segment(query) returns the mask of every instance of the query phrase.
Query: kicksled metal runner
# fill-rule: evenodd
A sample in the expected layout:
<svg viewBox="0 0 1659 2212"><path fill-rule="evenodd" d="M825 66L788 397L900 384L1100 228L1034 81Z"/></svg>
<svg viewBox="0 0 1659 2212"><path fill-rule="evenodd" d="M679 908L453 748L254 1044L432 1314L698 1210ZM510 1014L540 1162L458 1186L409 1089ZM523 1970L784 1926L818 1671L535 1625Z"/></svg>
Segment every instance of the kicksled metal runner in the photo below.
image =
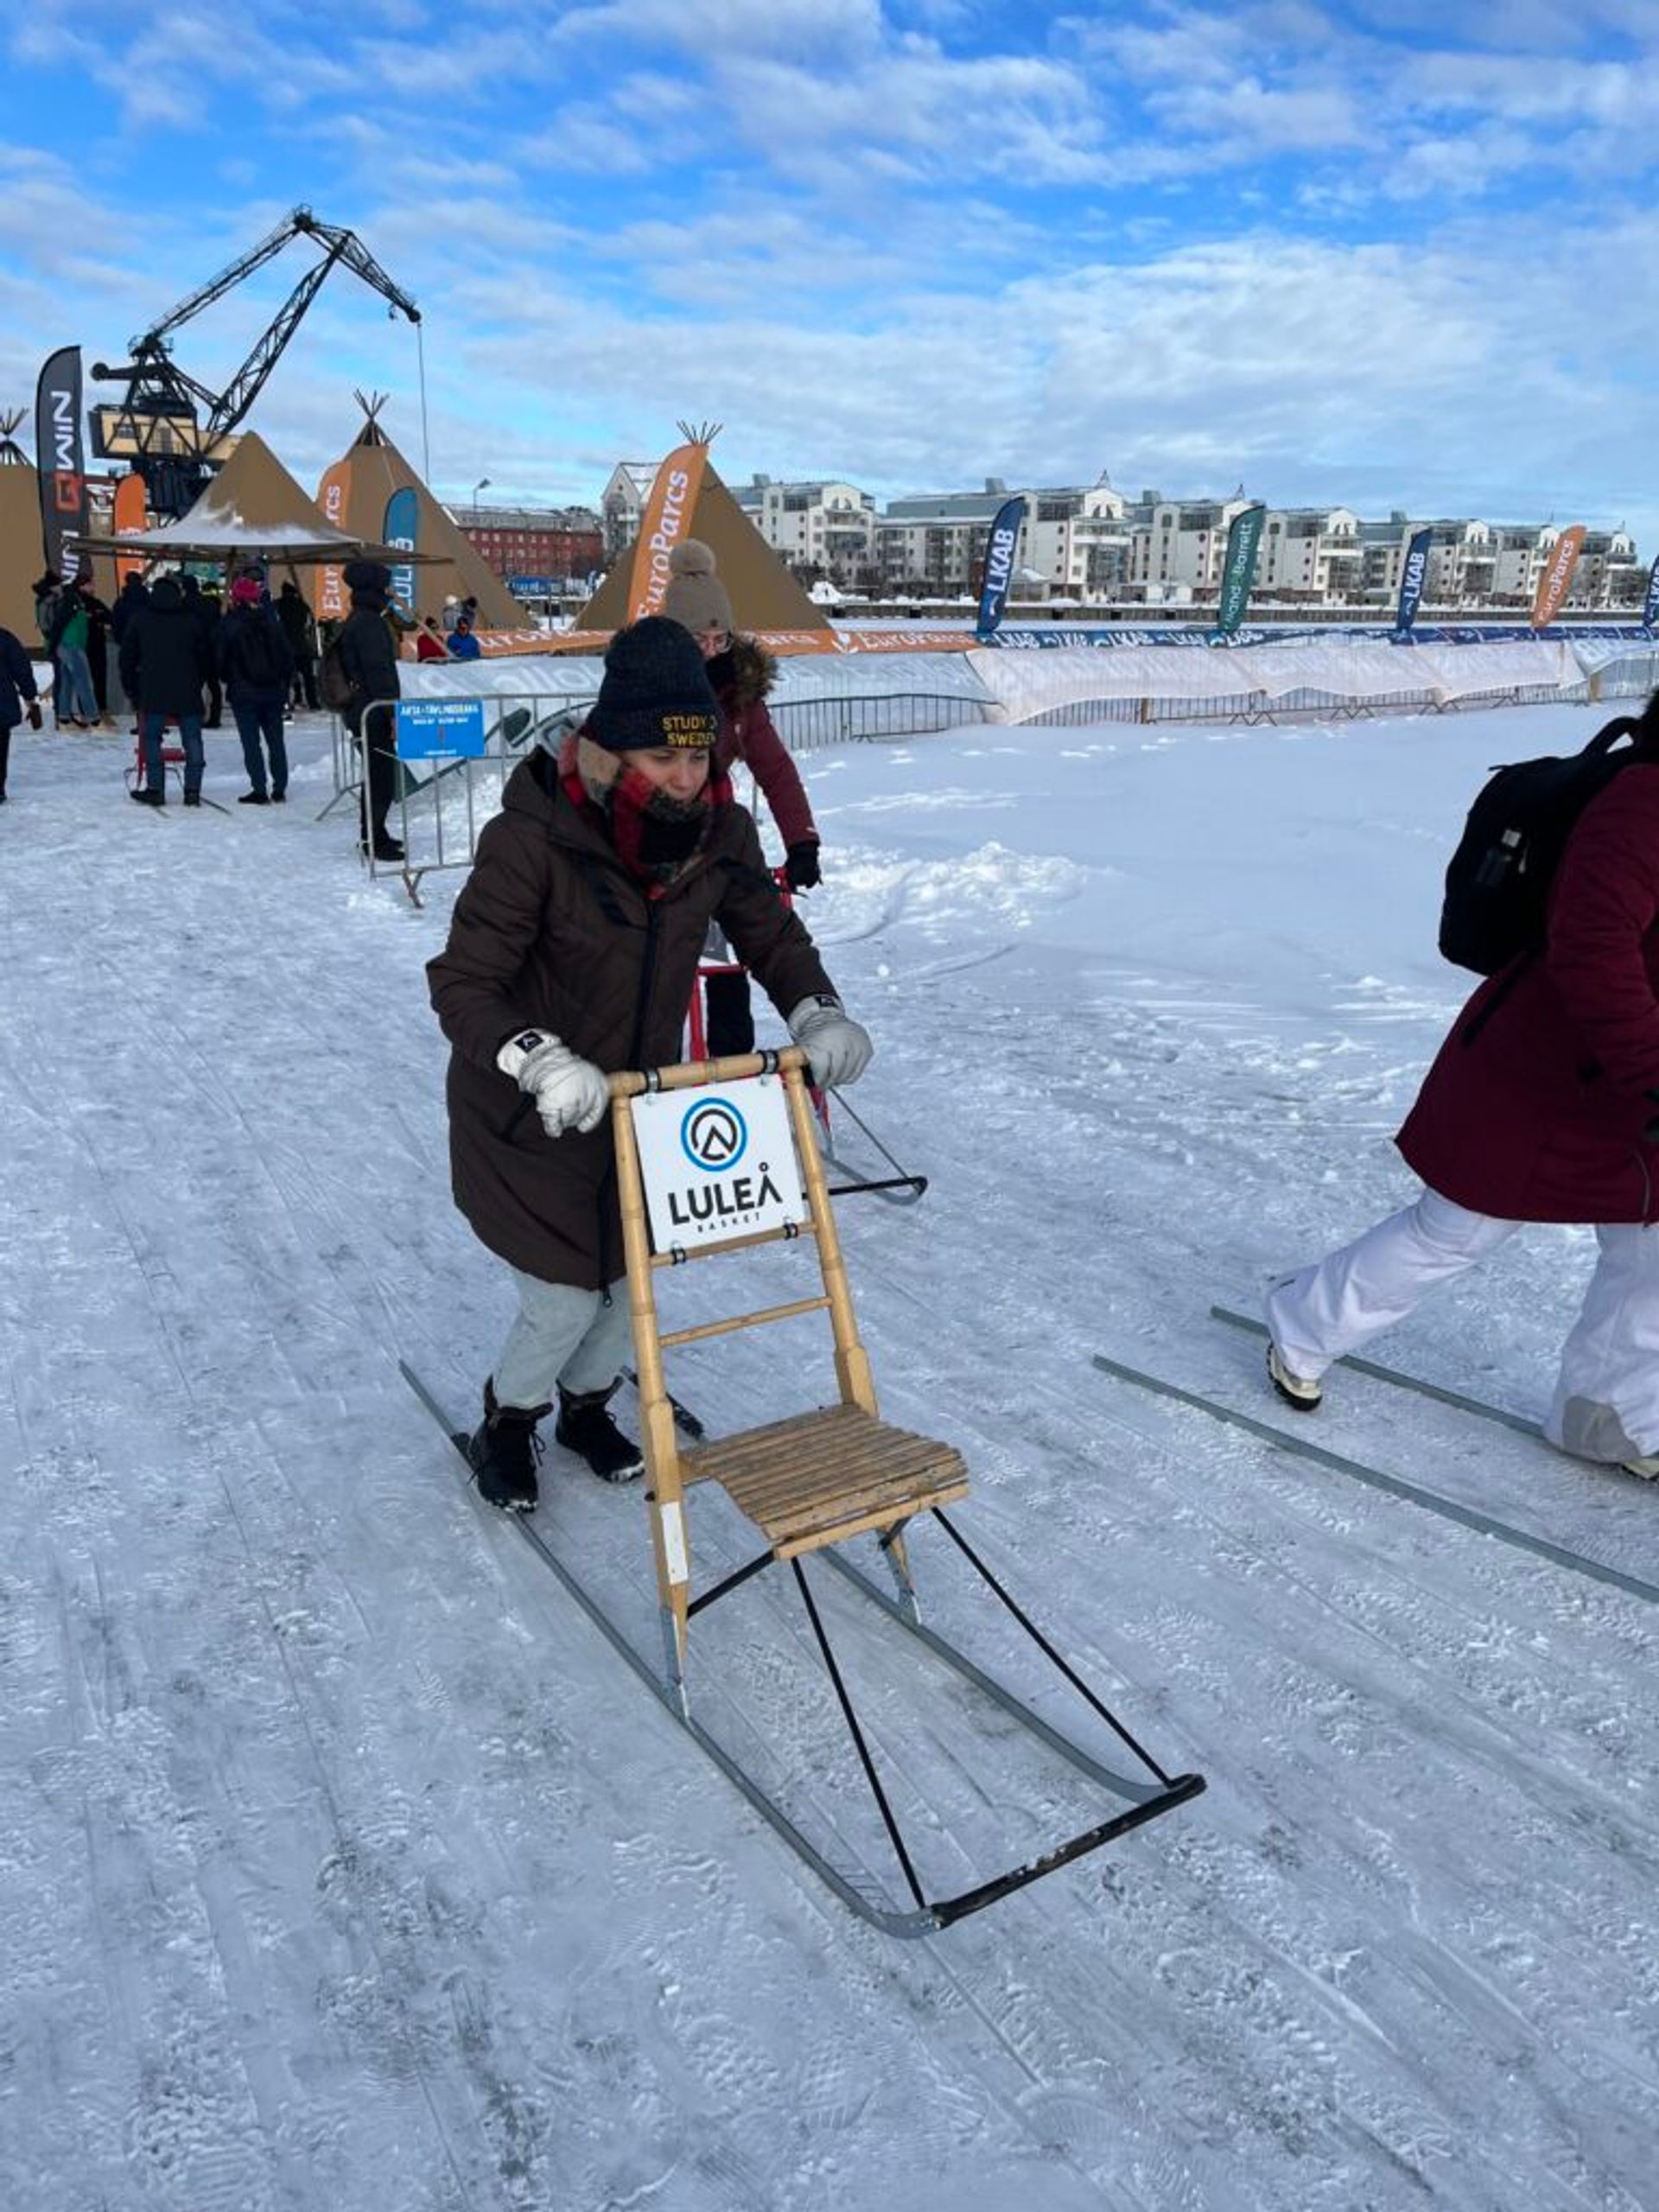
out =
<svg viewBox="0 0 1659 2212"><path fill-rule="evenodd" d="M769 1825L852 1910L891 1935L911 1937L933 1933L1093 1853L1203 1792L1201 1775L1167 1773L1086 1682L992 1571L945 1510L968 1496L968 1470L954 1447L882 1421L855 1318L798 1049L612 1076L610 1083L661 1644L656 1663L582 1573L525 1514L512 1522L608 1641ZM913 1666L925 1650L1005 1733L1013 1726L1105 1795L1108 1808L1082 1829L946 1895L930 1892L894 1808L902 1776L887 1728L874 1732L861 1717L826 1620L828 1583L806 1573L814 1554L877 1620L894 1625ZM786 1567L843 1726L846 1757L868 1789L905 1895L874 1887L868 1867L846 1866L698 1716L691 1624L772 1567ZM745 1431L681 1446L662 1355L677 1346L815 1313L829 1318L837 1402ZM934 1532L1034 1656L1128 1756L1131 1770L1119 1770L923 1621L912 1538ZM820 1288L806 1297L667 1332L658 1325L656 1274L705 1257L808 1240L815 1246ZM689 1498L703 1482L716 1484L763 1541L763 1548L694 1595ZM888 1591L844 1554L853 1541L874 1546L892 1581ZM406 1364L404 1376L465 1457L466 1438Z"/></svg>

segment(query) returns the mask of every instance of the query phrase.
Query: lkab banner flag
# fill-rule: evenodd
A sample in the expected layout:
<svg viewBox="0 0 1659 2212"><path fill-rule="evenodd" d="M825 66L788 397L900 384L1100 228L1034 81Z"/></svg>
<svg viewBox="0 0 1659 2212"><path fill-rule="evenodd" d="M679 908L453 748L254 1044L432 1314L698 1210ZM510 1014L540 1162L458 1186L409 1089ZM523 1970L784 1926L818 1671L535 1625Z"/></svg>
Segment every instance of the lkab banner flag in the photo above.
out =
<svg viewBox="0 0 1659 2212"><path fill-rule="evenodd" d="M988 537L982 593L976 626L977 637L982 641L990 639L1001 623L1011 585L1020 534L1025 519L1027 502L1018 495L1006 501L995 515Z"/></svg>
<svg viewBox="0 0 1659 2212"><path fill-rule="evenodd" d="M628 620L660 613L663 597L670 579L669 557L675 546L691 534L691 521L701 490L708 451L705 444L691 442L671 452L659 467L642 518L631 571Z"/></svg>
<svg viewBox="0 0 1659 2212"><path fill-rule="evenodd" d="M318 486L317 503L330 526L344 531L349 506L352 472L349 456L336 462L326 471ZM350 609L340 563L321 565L317 571L316 596L314 612L319 620L343 621Z"/></svg>
<svg viewBox="0 0 1659 2212"><path fill-rule="evenodd" d="M82 376L80 348L73 346L60 348L43 364L37 386L36 453L45 555L48 569L62 573L66 537L86 531L87 503L82 438Z"/></svg>
<svg viewBox="0 0 1659 2212"><path fill-rule="evenodd" d="M404 486L393 493L387 503L383 526L383 542L389 547L411 552L418 550L419 499L414 486ZM399 563L391 569L391 596L411 616L416 613L416 575L413 563Z"/></svg>
<svg viewBox="0 0 1659 2212"><path fill-rule="evenodd" d="M1236 514L1230 529L1220 588L1216 636L1230 637L1238 628L1248 604L1266 512L1264 504L1255 503Z"/></svg>
<svg viewBox="0 0 1659 2212"><path fill-rule="evenodd" d="M1395 628L1396 637L1408 637L1412 630L1425 588L1432 530L1424 528L1411 534L1402 564Z"/></svg>
<svg viewBox="0 0 1659 2212"><path fill-rule="evenodd" d="M1529 621L1534 630L1544 627L1552 621L1566 599L1586 532L1584 524L1573 524L1561 533L1550 554L1540 579Z"/></svg>
<svg viewBox="0 0 1659 2212"><path fill-rule="evenodd" d="M1659 620L1659 556L1656 556L1650 569L1642 619L1642 626L1650 631Z"/></svg>

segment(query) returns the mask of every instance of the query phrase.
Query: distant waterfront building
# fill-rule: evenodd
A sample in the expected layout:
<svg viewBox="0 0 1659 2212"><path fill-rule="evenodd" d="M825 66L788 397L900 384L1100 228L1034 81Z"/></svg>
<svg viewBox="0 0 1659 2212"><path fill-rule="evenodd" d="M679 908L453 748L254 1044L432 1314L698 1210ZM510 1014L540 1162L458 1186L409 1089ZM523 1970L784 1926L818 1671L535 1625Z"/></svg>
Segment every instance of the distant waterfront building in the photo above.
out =
<svg viewBox="0 0 1659 2212"><path fill-rule="evenodd" d="M561 585L569 579L583 580L603 565L601 518L588 507L550 509L462 506L452 511L457 525L494 573L505 579L531 579Z"/></svg>
<svg viewBox="0 0 1659 2212"><path fill-rule="evenodd" d="M747 485L733 491L735 501L766 540L797 572L805 569L847 588L856 588L874 558L875 502L872 495L845 481L823 480L778 482L765 475L755 475Z"/></svg>
<svg viewBox="0 0 1659 2212"><path fill-rule="evenodd" d="M894 598L969 599L977 594L988 530L1004 500L1018 494L1027 505L1015 553L1013 600L1174 607L1216 603L1232 520L1252 502L1242 486L1229 498L1171 499L1156 488L1126 497L1103 474L1090 486L1020 486L991 476L980 489L903 495L879 509L873 496L847 480L777 480L760 474L732 494L769 544L807 581L824 577L844 591ZM1253 590L1261 604L1393 611L1408 546L1418 530L1432 532L1422 604L1446 610L1529 607L1563 524L1491 523L1478 518L1413 518L1400 509L1378 520L1336 505L1265 510ZM1575 610L1617 612L1642 604L1648 569L1624 528L1588 531L1566 605ZM633 540L657 464L622 462L613 470L601 502L607 563Z"/></svg>

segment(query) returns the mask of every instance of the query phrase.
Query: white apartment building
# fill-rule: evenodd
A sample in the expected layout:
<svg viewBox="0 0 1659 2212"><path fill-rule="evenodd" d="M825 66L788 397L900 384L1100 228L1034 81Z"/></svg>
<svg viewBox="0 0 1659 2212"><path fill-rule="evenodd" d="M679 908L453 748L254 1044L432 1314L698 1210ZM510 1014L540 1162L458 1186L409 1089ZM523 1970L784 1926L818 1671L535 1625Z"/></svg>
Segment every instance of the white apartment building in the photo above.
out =
<svg viewBox="0 0 1659 2212"><path fill-rule="evenodd" d="M875 502L872 496L848 482L826 480L775 482L768 476L756 474L749 484L733 492L737 503L768 543L789 563L814 569L845 588L856 588L861 577L875 565Z"/></svg>
<svg viewBox="0 0 1659 2212"><path fill-rule="evenodd" d="M1529 607L1561 525L1495 525L1476 518L1414 518L1396 509L1383 522L1335 506L1267 510L1252 588L1261 598L1284 603L1393 609L1409 539L1423 527L1432 533L1422 603L1443 609ZM1126 499L1103 476L1091 487L1025 487L1026 514L1015 552L1013 599L1169 605L1212 602L1218 593L1230 524L1250 502L1241 487L1230 499L1170 499L1154 489ZM904 496L878 512L873 496L842 479L780 482L759 474L733 496L780 556L801 571L826 576L844 590L963 599L978 593L988 532L997 511L1018 488L988 477L982 490ZM1640 606L1647 576L1632 537L1622 529L1587 533L1567 604L1583 610ZM633 539L657 465L624 461L614 469L601 501L607 563Z"/></svg>
<svg viewBox="0 0 1659 2212"><path fill-rule="evenodd" d="M623 461L615 466L602 493L600 505L605 564L608 567L637 537L644 512L660 462Z"/></svg>
<svg viewBox="0 0 1659 2212"><path fill-rule="evenodd" d="M1343 507L1267 511L1258 551L1254 589L1277 596L1319 603L1351 602L1358 592L1364 560L1358 516Z"/></svg>
<svg viewBox="0 0 1659 2212"><path fill-rule="evenodd" d="M1154 603L1175 599L1213 596L1218 592L1227 539L1233 518L1252 503L1241 493L1224 501L1168 501L1155 491L1143 493L1133 516L1133 540L1128 581L1138 596Z"/></svg>

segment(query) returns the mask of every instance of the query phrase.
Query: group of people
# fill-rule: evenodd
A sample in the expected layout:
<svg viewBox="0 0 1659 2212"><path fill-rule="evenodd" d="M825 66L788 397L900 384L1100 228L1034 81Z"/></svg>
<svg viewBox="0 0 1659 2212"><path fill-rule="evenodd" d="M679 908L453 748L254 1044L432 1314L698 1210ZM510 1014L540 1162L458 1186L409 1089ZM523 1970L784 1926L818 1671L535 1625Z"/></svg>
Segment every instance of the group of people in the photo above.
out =
<svg viewBox="0 0 1659 2212"><path fill-rule="evenodd" d="M203 696L227 698L239 737L250 787L238 803L258 806L285 802L289 773L285 729L297 666L280 601L272 604L263 574L248 570L232 580L229 609L210 626L201 621L184 582L166 575L147 588L138 584L120 647L121 679L137 710L143 773L129 795L151 809L166 806L163 738L168 723L176 724L183 755L183 804L200 807L205 763L202 731L218 724L203 712Z"/></svg>

